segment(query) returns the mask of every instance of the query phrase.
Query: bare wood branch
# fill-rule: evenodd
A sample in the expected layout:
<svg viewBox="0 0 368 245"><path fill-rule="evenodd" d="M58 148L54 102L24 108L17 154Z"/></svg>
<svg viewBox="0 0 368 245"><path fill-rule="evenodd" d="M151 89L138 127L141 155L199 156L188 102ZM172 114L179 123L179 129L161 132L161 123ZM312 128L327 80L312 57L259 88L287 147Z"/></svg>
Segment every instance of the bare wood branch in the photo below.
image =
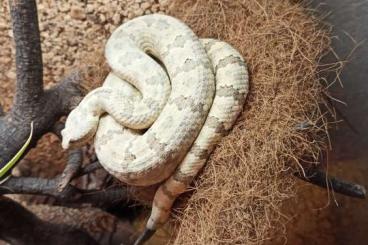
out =
<svg viewBox="0 0 368 245"><path fill-rule="evenodd" d="M62 191L58 191L58 186L59 182L58 178L52 179L48 179L28 177L12 177L0 186L0 195L9 194L25 194L44 195L54 197L57 201L58 204L67 206L87 203L97 207L101 207L112 206L112 205L122 201L127 202L129 201L129 194L127 189L119 185L109 187L103 190L83 190L68 184Z"/></svg>
<svg viewBox="0 0 368 245"><path fill-rule="evenodd" d="M81 230L64 225L53 224L39 219L29 211L17 203L10 199L5 197L0 197L0 239L1 239L11 244L20 245L32 245L53 244L57 245L66 244L97 245L97 242L93 239L85 232Z"/></svg>
<svg viewBox="0 0 368 245"><path fill-rule="evenodd" d="M42 56L40 38L40 34L38 24L37 8L35 0L9 0L10 10L12 22L12 28L14 36L16 51L16 73L17 77L16 88L15 102L14 104L15 108L30 108L40 101L43 92L43 71Z"/></svg>
<svg viewBox="0 0 368 245"><path fill-rule="evenodd" d="M88 174L102 168L102 167L98 161L96 161L94 162L89 164L82 169L81 170L78 175L78 177L81 176Z"/></svg>
<svg viewBox="0 0 368 245"><path fill-rule="evenodd" d="M68 161L66 166L62 174L61 174L59 183L57 187L59 192L62 192L71 181L74 177L76 177L79 171L82 164L83 158L83 153L81 149L76 149L74 150L70 150L68 153Z"/></svg>
<svg viewBox="0 0 368 245"><path fill-rule="evenodd" d="M51 101L56 101L53 103L57 103L58 111L62 115L66 115L73 109L77 106L87 92L84 86L84 73L86 68L83 69L75 70L70 73L56 85L56 86L45 92L45 96Z"/></svg>
<svg viewBox="0 0 368 245"><path fill-rule="evenodd" d="M52 130L51 130L54 135L56 135L59 139L63 139L62 138L61 132L63 128L64 130L65 124L59 121L57 122L56 122L52 128Z"/></svg>
<svg viewBox="0 0 368 245"><path fill-rule="evenodd" d="M350 183L344 180L341 180L335 177L327 175L327 173L319 169L314 167L310 168L304 169L306 176L299 172L294 174L296 177L320 187L325 188L331 188L334 192L342 194L346 196L358 198L363 199L366 197L366 189L362 186L358 184L354 183Z"/></svg>
<svg viewBox="0 0 368 245"><path fill-rule="evenodd" d="M29 135L30 125L32 120L34 123L34 136L31 145L32 148L39 138L46 133L53 130L53 126L60 118L62 116L67 114L73 106L81 100L84 94L79 85L81 83L82 79L78 72L73 72L59 83L57 86L45 92L39 105L33 108L31 112L22 116L21 120L19 120L19 116L14 116L15 113L10 113L4 117L0 118L0 145L3 147L0 147L0 167L1 167L12 158L25 142ZM13 112L17 111L16 114L22 114L24 110L13 110Z"/></svg>

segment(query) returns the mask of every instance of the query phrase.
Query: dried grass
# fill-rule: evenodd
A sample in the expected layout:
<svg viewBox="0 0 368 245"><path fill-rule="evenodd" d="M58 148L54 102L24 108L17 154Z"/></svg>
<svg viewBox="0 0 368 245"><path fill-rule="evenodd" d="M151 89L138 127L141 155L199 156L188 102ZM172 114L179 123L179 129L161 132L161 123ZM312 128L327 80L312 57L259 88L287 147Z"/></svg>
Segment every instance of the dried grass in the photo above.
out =
<svg viewBox="0 0 368 245"><path fill-rule="evenodd" d="M211 37L227 41L239 50L247 60L251 77L251 88L244 112L230 135L224 139L211 158L202 174L195 183L195 191L183 207L178 209L178 229L174 244L259 244L270 237L270 231L281 228L279 220L283 216L280 210L281 203L294 194L294 179L289 177L291 172L299 168L301 159L308 159L312 162L316 162L320 150L324 145L325 126L324 117L319 109L322 87L320 83L317 70L320 57L329 46L330 41L328 33L320 24L318 20L308 13L302 5L293 1L264 0L236 1L204 0L173 1L169 9L169 13L184 20L201 37ZM301 123L308 126L302 130L297 128Z"/></svg>

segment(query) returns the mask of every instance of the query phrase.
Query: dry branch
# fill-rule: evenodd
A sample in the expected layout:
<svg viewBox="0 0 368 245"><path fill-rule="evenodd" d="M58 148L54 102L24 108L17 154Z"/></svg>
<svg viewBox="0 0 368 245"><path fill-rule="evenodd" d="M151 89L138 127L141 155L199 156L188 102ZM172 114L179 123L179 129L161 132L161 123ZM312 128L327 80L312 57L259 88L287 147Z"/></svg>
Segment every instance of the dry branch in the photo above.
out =
<svg viewBox="0 0 368 245"><path fill-rule="evenodd" d="M58 225L43 221L39 219L22 206L10 199L5 197L0 197L0 211L1 215L0 224L0 239L1 239L11 244L30 245L41 245L52 244L56 245L71 244L76 244L97 245L97 242L93 239L84 231L64 225Z"/></svg>
<svg viewBox="0 0 368 245"><path fill-rule="evenodd" d="M345 181L329 175L322 170L315 168L308 168L304 169L305 175L300 172L296 172L295 176L303 180L313 184L320 187L327 189L332 189L334 192L342 194L350 197L354 197L362 199L366 198L366 189L362 186L358 184Z"/></svg>
<svg viewBox="0 0 368 245"><path fill-rule="evenodd" d="M74 177L76 177L79 171L82 164L83 158L83 151L80 149L76 149L74 150L70 150L68 155L68 162L61 176L60 175L60 180L58 186L58 192L62 192L71 181Z"/></svg>
<svg viewBox="0 0 368 245"><path fill-rule="evenodd" d="M103 190L83 190L73 186L74 185L68 185L60 192L58 188L59 180L58 178L52 179L48 179L28 177L13 177L0 186L0 195L9 194L25 194L42 195L54 197L59 205L68 206L76 206L79 204L90 204L95 207L110 207L119 202L128 202L129 196L127 189L124 188L119 185L110 187Z"/></svg>

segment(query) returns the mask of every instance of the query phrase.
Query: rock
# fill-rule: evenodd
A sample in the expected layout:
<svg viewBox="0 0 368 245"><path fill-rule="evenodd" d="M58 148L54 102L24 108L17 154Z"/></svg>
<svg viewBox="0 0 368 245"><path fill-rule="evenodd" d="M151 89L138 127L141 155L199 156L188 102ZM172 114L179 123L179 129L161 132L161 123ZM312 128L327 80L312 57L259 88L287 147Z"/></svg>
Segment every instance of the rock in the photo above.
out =
<svg viewBox="0 0 368 245"><path fill-rule="evenodd" d="M39 23L39 28L41 32L42 32L46 30L47 24L45 23Z"/></svg>
<svg viewBox="0 0 368 245"><path fill-rule="evenodd" d="M67 44L72 47L75 46L79 45L78 44L78 40L77 42L76 38L70 38L69 40L68 38Z"/></svg>
<svg viewBox="0 0 368 245"><path fill-rule="evenodd" d="M159 5L160 5L165 8L166 7L169 5L169 0L159 0Z"/></svg>
<svg viewBox="0 0 368 245"><path fill-rule="evenodd" d="M68 3L64 3L60 6L59 7L59 11L63 13L66 13L70 11L70 5Z"/></svg>
<svg viewBox="0 0 368 245"><path fill-rule="evenodd" d="M73 7L72 9L71 7L70 15L72 19L80 20L84 20L86 19L86 15L83 9L82 9L78 7Z"/></svg>
<svg viewBox="0 0 368 245"><path fill-rule="evenodd" d="M127 19L124 19L124 22L127 22L128 20L133 18L134 17L134 13L130 12L129 12L127 16Z"/></svg>
<svg viewBox="0 0 368 245"><path fill-rule="evenodd" d="M8 29L10 27L5 23L0 23L0 31L3 31Z"/></svg>
<svg viewBox="0 0 368 245"><path fill-rule="evenodd" d="M4 56L6 57L1 57L0 59L0 63L3 64L7 64L11 63L12 60L11 57L8 57Z"/></svg>
<svg viewBox="0 0 368 245"><path fill-rule="evenodd" d="M116 15L115 13L112 19L113 20L113 24L117 25L121 23L121 18L120 14L116 13Z"/></svg>
<svg viewBox="0 0 368 245"><path fill-rule="evenodd" d="M154 4L154 6L153 4L151 8L152 12L157 12L159 9L160 5L158 4Z"/></svg>
<svg viewBox="0 0 368 245"><path fill-rule="evenodd" d="M145 2L141 4L140 7L140 8L144 11L151 7L151 4L149 2Z"/></svg>
<svg viewBox="0 0 368 245"><path fill-rule="evenodd" d="M88 14L92 14L95 10L96 6L95 6L92 4L88 4L86 8L86 13Z"/></svg>
<svg viewBox="0 0 368 245"><path fill-rule="evenodd" d="M106 16L104 14L100 14L99 17L100 24L101 23L105 23L106 21Z"/></svg>
<svg viewBox="0 0 368 245"><path fill-rule="evenodd" d="M135 10L134 13L135 16L139 16L143 15L144 11L143 9L139 8Z"/></svg>
<svg viewBox="0 0 368 245"><path fill-rule="evenodd" d="M13 38L13 31L11 29L6 32L8 32L8 36L12 38Z"/></svg>
<svg viewBox="0 0 368 245"><path fill-rule="evenodd" d="M6 73L6 77L11 80L15 80L16 79L16 75L15 71L11 70L10 70Z"/></svg>

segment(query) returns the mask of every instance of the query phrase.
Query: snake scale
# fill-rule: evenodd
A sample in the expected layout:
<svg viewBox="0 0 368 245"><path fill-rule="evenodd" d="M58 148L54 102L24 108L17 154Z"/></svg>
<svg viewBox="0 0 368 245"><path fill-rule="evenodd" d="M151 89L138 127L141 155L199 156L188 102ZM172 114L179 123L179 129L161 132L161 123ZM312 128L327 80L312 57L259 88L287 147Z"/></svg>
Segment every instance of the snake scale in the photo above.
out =
<svg viewBox="0 0 368 245"><path fill-rule="evenodd" d="M230 130L243 107L248 90L248 74L245 62L240 54L227 43L212 39L199 39L190 28L178 19L165 15L154 14L139 17L127 22L116 29L106 43L105 56L112 71L105 80L103 86L91 91L69 115L62 133L63 138L62 145L65 149L71 146L80 146L93 137L97 156L103 167L111 174L121 181L131 185L144 186L161 183L155 195L151 215L147 223L145 234L141 240L145 240L168 219L172 205L178 195L184 192L205 163L218 142Z"/></svg>

